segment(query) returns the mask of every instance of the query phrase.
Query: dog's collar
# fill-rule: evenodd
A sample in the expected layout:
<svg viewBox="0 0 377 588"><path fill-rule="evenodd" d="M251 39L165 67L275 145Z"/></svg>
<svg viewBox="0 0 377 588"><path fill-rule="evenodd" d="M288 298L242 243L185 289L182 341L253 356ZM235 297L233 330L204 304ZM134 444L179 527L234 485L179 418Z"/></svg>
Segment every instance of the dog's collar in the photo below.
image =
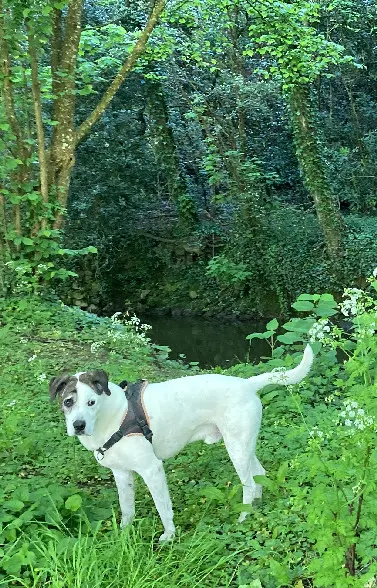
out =
<svg viewBox="0 0 377 588"><path fill-rule="evenodd" d="M130 435L143 435L152 444L153 433L149 427L149 420L143 402L143 394L148 384L148 380L140 380L132 384L128 384L125 380L121 383L128 401L128 405L119 428L102 446L97 449L97 457L101 460L103 459L106 451L107 451L124 437Z"/></svg>

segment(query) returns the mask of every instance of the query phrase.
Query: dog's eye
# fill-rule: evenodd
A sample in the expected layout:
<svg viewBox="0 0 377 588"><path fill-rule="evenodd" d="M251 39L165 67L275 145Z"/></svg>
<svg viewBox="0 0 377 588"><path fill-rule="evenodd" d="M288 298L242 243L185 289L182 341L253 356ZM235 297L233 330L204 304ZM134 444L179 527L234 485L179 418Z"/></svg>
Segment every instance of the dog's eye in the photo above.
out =
<svg viewBox="0 0 377 588"><path fill-rule="evenodd" d="M73 404L73 399L71 398L66 398L63 403L65 407L69 407L68 408L72 406Z"/></svg>
<svg viewBox="0 0 377 588"><path fill-rule="evenodd" d="M87 406L93 406L95 404L95 400L89 400L87 404L89 405Z"/></svg>

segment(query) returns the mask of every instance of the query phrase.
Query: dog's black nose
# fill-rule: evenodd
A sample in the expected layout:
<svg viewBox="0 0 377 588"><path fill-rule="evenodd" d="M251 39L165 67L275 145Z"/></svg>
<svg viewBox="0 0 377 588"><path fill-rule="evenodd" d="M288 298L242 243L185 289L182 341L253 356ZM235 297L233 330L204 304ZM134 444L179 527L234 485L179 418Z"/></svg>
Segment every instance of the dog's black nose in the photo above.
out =
<svg viewBox="0 0 377 588"><path fill-rule="evenodd" d="M84 420L77 420L73 422L73 426L76 433L83 433L85 429L86 423Z"/></svg>

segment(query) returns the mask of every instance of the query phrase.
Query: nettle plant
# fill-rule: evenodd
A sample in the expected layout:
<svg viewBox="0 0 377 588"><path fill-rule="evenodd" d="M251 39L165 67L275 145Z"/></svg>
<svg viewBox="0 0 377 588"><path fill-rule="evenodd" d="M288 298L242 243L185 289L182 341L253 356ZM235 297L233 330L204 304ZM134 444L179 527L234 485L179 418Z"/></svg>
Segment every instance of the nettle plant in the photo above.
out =
<svg viewBox="0 0 377 588"><path fill-rule="evenodd" d="M259 338L268 340L272 351L272 365L281 366L281 357L288 345L309 341L317 355L312 374L298 389L291 388L290 395L300 427L302 449L286 465L287 475L282 477L278 472L275 480L258 476L258 481L280 496L284 487L288 500L289 508L298 515L300 537L303 533L312 546L311 554L305 564L314 586L327 587L376 586L376 537L377 515L376 484L377 448L377 302L377 269L365 290L350 288L345 290L342 303L338 304L330 294L302 294L293 306L298 311L306 313L305 318L294 318L282 326L286 332L277 335L279 325L276 319L269 322L265 333L254 333L248 336L249 340ZM314 395L307 392L307 385L317 387ZM330 373L331 379L316 375ZM278 392L271 392L268 397L278 396ZM276 340L284 344L275 348Z"/></svg>

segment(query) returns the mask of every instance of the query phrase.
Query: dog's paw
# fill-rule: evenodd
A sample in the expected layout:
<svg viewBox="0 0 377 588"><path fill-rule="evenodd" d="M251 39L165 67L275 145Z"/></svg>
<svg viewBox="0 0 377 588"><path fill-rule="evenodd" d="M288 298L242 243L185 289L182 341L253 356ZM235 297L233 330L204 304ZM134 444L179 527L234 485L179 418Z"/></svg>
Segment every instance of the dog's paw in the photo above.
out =
<svg viewBox="0 0 377 588"><path fill-rule="evenodd" d="M238 523L242 523L244 522L246 518L249 513L245 512L241 512L241 514L240 514L238 519Z"/></svg>
<svg viewBox="0 0 377 588"><path fill-rule="evenodd" d="M166 532L165 532L161 535L159 539L159 543L165 543L173 540L175 536L175 528L174 530Z"/></svg>
<svg viewBox="0 0 377 588"><path fill-rule="evenodd" d="M120 528L122 529L126 527L131 524L134 518L134 515L125 515L127 516L122 516L122 518L120 524Z"/></svg>

